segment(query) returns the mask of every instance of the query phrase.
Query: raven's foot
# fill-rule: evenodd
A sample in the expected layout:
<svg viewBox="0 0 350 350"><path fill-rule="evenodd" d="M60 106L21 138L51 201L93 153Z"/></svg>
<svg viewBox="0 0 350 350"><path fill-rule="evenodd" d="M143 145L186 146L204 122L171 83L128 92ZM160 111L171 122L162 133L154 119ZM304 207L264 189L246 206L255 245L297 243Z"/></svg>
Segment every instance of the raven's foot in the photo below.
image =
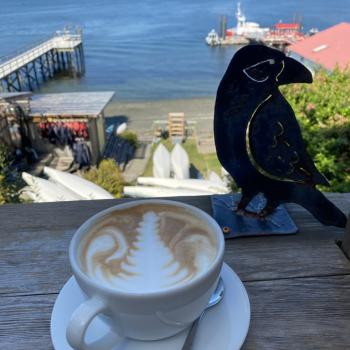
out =
<svg viewBox="0 0 350 350"><path fill-rule="evenodd" d="M258 215L259 215L260 219L266 219L266 217L272 214L276 208L276 206L274 205L269 205L267 206L263 209L260 211Z"/></svg>
<svg viewBox="0 0 350 350"><path fill-rule="evenodd" d="M248 217L256 219L261 219L259 213L254 212L246 210L247 209L237 209L233 211L238 215L246 217Z"/></svg>

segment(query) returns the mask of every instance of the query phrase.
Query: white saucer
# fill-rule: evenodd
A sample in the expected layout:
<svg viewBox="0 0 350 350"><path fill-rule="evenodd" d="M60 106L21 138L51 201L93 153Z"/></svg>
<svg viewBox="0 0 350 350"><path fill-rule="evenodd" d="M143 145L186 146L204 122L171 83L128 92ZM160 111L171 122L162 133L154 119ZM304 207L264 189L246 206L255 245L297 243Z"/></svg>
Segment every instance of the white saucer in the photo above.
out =
<svg viewBox="0 0 350 350"><path fill-rule="evenodd" d="M193 350L207 350L211 349L230 350L240 349L246 337L248 331L250 320L250 305L248 296L244 286L237 275L228 265L224 264L221 274L224 282L225 290L224 298L218 305L207 311L199 326L194 343ZM138 341L122 338L111 332L106 324L97 317L91 324L86 333L86 342L91 345L88 349L109 350L180 350L187 334L187 330L170 338L158 341ZM85 299L83 294L73 277L71 277L62 288L55 302L51 318L51 337L55 350L72 350L66 340L66 327L72 313Z"/></svg>

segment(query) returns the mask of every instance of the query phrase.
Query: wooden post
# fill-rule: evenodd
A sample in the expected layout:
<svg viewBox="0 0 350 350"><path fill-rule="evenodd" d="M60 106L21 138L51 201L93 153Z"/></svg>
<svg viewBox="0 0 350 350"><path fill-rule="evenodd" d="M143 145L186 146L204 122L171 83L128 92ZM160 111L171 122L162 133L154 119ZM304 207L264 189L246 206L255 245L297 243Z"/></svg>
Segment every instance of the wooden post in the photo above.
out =
<svg viewBox="0 0 350 350"><path fill-rule="evenodd" d="M66 64L64 56L64 54L61 50L60 54L61 60L60 58L62 70L63 71L65 72L66 70Z"/></svg>
<svg viewBox="0 0 350 350"><path fill-rule="evenodd" d="M33 88L31 82L29 70L28 63L25 67L25 72L28 86L30 91L33 91Z"/></svg>
<svg viewBox="0 0 350 350"><path fill-rule="evenodd" d="M50 65L49 56L47 51L45 54L45 55L47 67L46 67L47 69L49 78L52 79L53 76L51 72Z"/></svg>
<svg viewBox="0 0 350 350"><path fill-rule="evenodd" d="M32 63L32 67L34 72L35 80L37 87L39 87L39 81L36 68L36 63L35 59Z"/></svg>
<svg viewBox="0 0 350 350"><path fill-rule="evenodd" d="M71 52L69 52L67 51L66 53L68 70L69 74L74 77L74 72L72 56Z"/></svg>
<svg viewBox="0 0 350 350"><path fill-rule="evenodd" d="M74 69L75 71L75 75L79 76L81 75L80 70L80 64L78 56L78 52L77 48L74 48L75 60L75 65Z"/></svg>
<svg viewBox="0 0 350 350"><path fill-rule="evenodd" d="M43 81L46 81L47 79L46 75L45 70L44 64L42 56L39 56L40 68Z"/></svg>
<svg viewBox="0 0 350 350"><path fill-rule="evenodd" d="M19 91L23 91L21 82L21 78L18 70L16 70L16 77L19 89Z"/></svg>
<svg viewBox="0 0 350 350"><path fill-rule="evenodd" d="M85 61L84 52L83 45L82 42L79 46L80 59L81 65L82 75L85 74Z"/></svg>
<svg viewBox="0 0 350 350"><path fill-rule="evenodd" d="M57 66L58 71L61 72L62 70L62 66L60 58L60 55L58 51L56 49L55 51Z"/></svg>
<svg viewBox="0 0 350 350"><path fill-rule="evenodd" d="M53 76L55 75L57 71L56 66L56 59L54 53L54 51L52 50L49 51L50 60L52 68Z"/></svg>
<svg viewBox="0 0 350 350"><path fill-rule="evenodd" d="M350 214L349 214L346 227L345 229L345 233L344 238L342 242L341 247L344 252L349 259L350 259Z"/></svg>
<svg viewBox="0 0 350 350"><path fill-rule="evenodd" d="M59 71L59 67L57 59L56 50L52 49L54 50L50 50L51 59L53 70L54 75Z"/></svg>

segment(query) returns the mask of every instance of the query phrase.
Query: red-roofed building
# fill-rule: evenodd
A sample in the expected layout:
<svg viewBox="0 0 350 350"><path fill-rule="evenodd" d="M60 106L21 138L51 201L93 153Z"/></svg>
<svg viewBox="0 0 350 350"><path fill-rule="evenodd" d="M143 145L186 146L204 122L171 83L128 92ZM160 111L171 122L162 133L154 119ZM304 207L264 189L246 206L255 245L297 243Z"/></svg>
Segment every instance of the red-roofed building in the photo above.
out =
<svg viewBox="0 0 350 350"><path fill-rule="evenodd" d="M348 65L350 69L350 23L346 23L344 22L317 33L311 37L305 38L305 40L295 43L287 47L287 51L291 56L296 58L312 67L313 66L321 66L329 70L333 70L338 65L341 69L345 69Z"/></svg>
<svg viewBox="0 0 350 350"><path fill-rule="evenodd" d="M285 23L279 22L281 23L276 23L274 26L275 30L280 31L287 31L291 32L300 31L301 27L300 23Z"/></svg>

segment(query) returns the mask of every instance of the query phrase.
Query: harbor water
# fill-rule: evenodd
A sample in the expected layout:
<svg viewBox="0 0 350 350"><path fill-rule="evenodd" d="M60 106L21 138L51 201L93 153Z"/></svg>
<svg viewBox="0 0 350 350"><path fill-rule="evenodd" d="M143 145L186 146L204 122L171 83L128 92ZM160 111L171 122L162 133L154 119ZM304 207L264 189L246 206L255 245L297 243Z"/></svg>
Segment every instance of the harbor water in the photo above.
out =
<svg viewBox="0 0 350 350"><path fill-rule="evenodd" d="M52 1L36 0L32 1L18 0L10 1L0 0L1 9L0 18L0 56L4 56L44 38L67 25L78 25L83 28L87 75L78 79L60 78L43 85L41 92L108 90L116 90L116 98L120 100L146 100L201 97L214 95L219 81L236 47L217 47L213 48L206 46L204 39L210 29L217 29L220 15L228 15L228 27L234 26L236 2L229 0L174 0L170 1L150 0L60 0ZM280 20L291 22L295 13L301 14L304 31L316 27L321 30L343 21L350 21L350 0L337 1L287 0L283 1L271 0L260 1L246 0L240 2L248 21L256 21L262 26L271 26Z"/></svg>

